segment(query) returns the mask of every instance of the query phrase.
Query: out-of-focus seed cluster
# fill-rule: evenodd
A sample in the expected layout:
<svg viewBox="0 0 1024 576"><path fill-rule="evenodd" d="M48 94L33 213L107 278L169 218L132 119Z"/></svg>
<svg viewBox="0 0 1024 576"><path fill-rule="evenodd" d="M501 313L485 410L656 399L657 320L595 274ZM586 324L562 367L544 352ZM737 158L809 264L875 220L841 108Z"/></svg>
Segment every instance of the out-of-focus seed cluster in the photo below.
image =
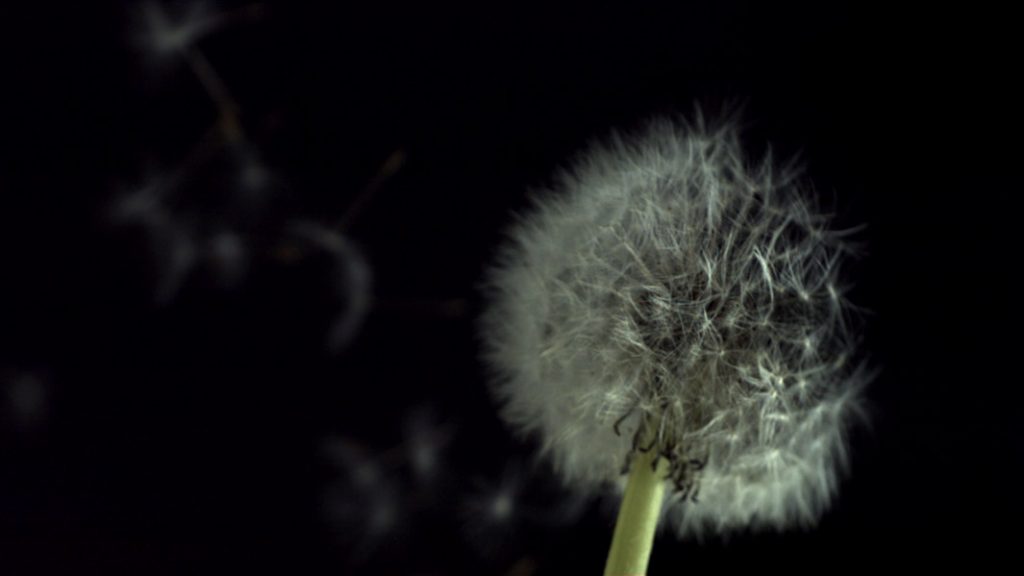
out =
<svg viewBox="0 0 1024 576"><path fill-rule="evenodd" d="M831 501L846 455L845 431L852 414L860 413L860 393L869 376L857 354L839 264L851 247L799 185L793 168L776 169L770 158L753 168L744 159L735 125L729 120L715 127L659 119L633 140L618 136L586 153L548 189L536 193L534 209L517 223L487 280L491 305L482 322L487 356L495 370L495 388L508 423L538 438L564 477L587 492L624 481L622 473L637 450L655 449L669 462L675 497L668 500L668 513L682 536L749 525L778 527L815 521ZM645 425L654 427L656 440L647 447L638 440Z"/></svg>
<svg viewBox="0 0 1024 576"><path fill-rule="evenodd" d="M342 353L358 335L372 306L372 267L358 243L350 238L347 229L357 206L350 206L340 224L327 224L296 215L282 214L283 197L294 193L284 174L263 162L260 144L248 135L238 104L211 60L207 59L199 44L204 38L231 25L257 21L267 12L259 3L230 12L215 11L203 1L171 3L148 0L128 10L132 17L131 44L149 59L185 62L218 110L216 122L188 154L165 173L151 175L143 185L132 188L113 201L107 212L111 223L144 233L154 262L155 301L162 306L172 305L201 269L223 289L239 288L260 266L328 261L322 268L333 292L333 320L325 340L330 353ZM369 185L357 195L359 205L401 168L405 153L399 150L391 155Z"/></svg>
<svg viewBox="0 0 1024 576"><path fill-rule="evenodd" d="M323 516L327 525L349 549L349 561L354 565L365 564L411 544L428 528L433 541L449 540L469 545L477 559L489 564L503 565L532 547L530 539L547 531L563 529L578 522L591 502L588 498L566 491L546 469L523 465L518 457L510 456L500 471L482 472L479 460L473 459L474 467L468 470L459 468L456 462L467 460L455 456L458 432L453 422L441 420L432 408L420 407L406 415L403 442L389 450L375 452L349 438L331 437L323 441L323 454L331 469L330 479L323 496Z"/></svg>

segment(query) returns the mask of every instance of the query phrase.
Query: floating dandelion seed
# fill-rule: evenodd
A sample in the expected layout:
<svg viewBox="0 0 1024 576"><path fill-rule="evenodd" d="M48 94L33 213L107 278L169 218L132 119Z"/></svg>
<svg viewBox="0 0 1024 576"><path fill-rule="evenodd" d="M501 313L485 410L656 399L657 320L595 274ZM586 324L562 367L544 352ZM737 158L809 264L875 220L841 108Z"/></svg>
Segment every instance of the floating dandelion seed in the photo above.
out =
<svg viewBox="0 0 1024 576"><path fill-rule="evenodd" d="M518 463L510 463L499 479L493 480L476 480L474 488L468 493L460 508L466 538L485 556L500 555L502 547L516 540L525 519L524 500L527 479Z"/></svg>
<svg viewBox="0 0 1024 576"><path fill-rule="evenodd" d="M190 2L176 6L185 10L180 13L170 13L164 3L153 0L148 0L139 4L138 23L139 43L157 55L176 55L193 45L197 40L208 33L218 25L218 18L212 15L207 4L203 2Z"/></svg>
<svg viewBox="0 0 1024 576"><path fill-rule="evenodd" d="M537 436L563 477L582 491L596 493L609 483L624 488L623 470L638 470L635 459L660 472L651 489L671 491L665 507L680 537L749 526L778 528L815 522L832 499L846 455L844 434L852 415L860 414L860 392L870 376L856 356L847 303L839 279L839 261L851 251L846 232L836 232L798 185L794 168L775 169L770 158L752 169L744 159L733 120L714 126L657 120L636 140L614 136L608 144L594 147L569 170L560 174L555 189L536 196L533 211L517 223L487 281L491 304L482 321L487 357L495 369L495 391L503 404L503 417L520 431Z"/></svg>
<svg viewBox="0 0 1024 576"><path fill-rule="evenodd" d="M389 466L367 454L357 445L340 438L330 438L323 443L323 454L328 462L342 474L327 487L323 501L324 518L331 528L355 545L352 561L365 561L386 541L402 530L406 514L402 495L406 490L388 470Z"/></svg>
<svg viewBox="0 0 1024 576"><path fill-rule="evenodd" d="M231 142L228 149L230 169L233 183L231 204L237 216L247 221L261 221L278 193L288 187L276 170L266 163L258 149L246 141Z"/></svg>
<svg viewBox="0 0 1024 576"><path fill-rule="evenodd" d="M23 430L30 430L42 424L45 420L47 415L50 395L49 391L48 378L44 375L36 372L26 371L19 371L9 375L0 375L0 385L4 390L6 398L7 418Z"/></svg>
<svg viewBox="0 0 1024 576"><path fill-rule="evenodd" d="M412 412L407 418L405 424L405 441L404 446L414 482L421 488L431 487L438 483L444 472L444 453L454 436L454 431L452 425L439 423L435 411L428 407L421 407Z"/></svg>
<svg viewBox="0 0 1024 576"><path fill-rule="evenodd" d="M238 232L228 229L224 229L211 235L206 244L206 257L216 279L224 288L233 288L237 287L246 274L250 257L244 238Z"/></svg>
<svg viewBox="0 0 1024 576"><path fill-rule="evenodd" d="M121 225L138 227L146 234L152 254L156 257L156 283L154 300L161 305L167 305L173 300L198 262L200 254L200 249L192 220L174 212L168 204L168 183L155 178L152 183L118 199L109 210L110 221Z"/></svg>
<svg viewBox="0 0 1024 576"><path fill-rule="evenodd" d="M289 230L292 235L329 254L335 264L332 273L332 285L336 291L341 309L329 330L326 347L335 354L348 346L360 329L372 305L372 294L371 289L372 273L368 263L362 253L353 243L340 233L314 223L302 221L290 225Z"/></svg>

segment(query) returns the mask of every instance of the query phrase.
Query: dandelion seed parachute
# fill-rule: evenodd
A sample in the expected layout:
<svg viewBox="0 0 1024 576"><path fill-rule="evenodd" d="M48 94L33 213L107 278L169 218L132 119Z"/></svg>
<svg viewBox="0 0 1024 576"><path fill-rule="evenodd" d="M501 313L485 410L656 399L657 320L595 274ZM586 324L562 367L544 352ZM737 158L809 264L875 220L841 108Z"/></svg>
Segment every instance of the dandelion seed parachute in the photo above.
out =
<svg viewBox="0 0 1024 576"><path fill-rule="evenodd" d="M138 6L138 25L144 32L139 39L141 44L157 55L176 54L187 48L217 25L217 20L209 14L209 8L205 2L189 2L174 7L185 8L185 12L178 14L168 10L169 4L155 0L147 0Z"/></svg>
<svg viewBox="0 0 1024 576"><path fill-rule="evenodd" d="M525 522L524 499L527 479L522 469L512 462L500 479L485 481L478 478L475 486L462 502L459 510L466 539L485 557L494 557L511 544L523 531Z"/></svg>
<svg viewBox="0 0 1024 576"><path fill-rule="evenodd" d="M44 373L19 370L15 371L1 370L0 375L0 392L5 398L0 399L0 410L6 412L6 419L26 432L43 424L46 418L51 393L48 376Z"/></svg>
<svg viewBox="0 0 1024 576"><path fill-rule="evenodd" d="M371 292L372 274L370 268L361 251L346 238L337 232L311 222L300 221L291 223L289 230L292 235L308 242L312 245L327 252L335 262L332 278L332 283L338 293L343 307L329 331L327 346L331 352L338 353L349 345L361 327L372 304Z"/></svg>
<svg viewBox="0 0 1024 576"><path fill-rule="evenodd" d="M840 285L839 264L851 247L800 187L794 168L777 169L769 158L753 168L743 156L734 119L714 125L659 119L634 139L615 135L607 143L594 146L558 176L552 189L537 192L532 210L514 225L485 283L490 305L480 322L487 358L494 371L494 389L508 424L538 438L564 480L584 493L597 493L610 485L623 489L623 471L637 450L642 427L657 422L655 448L669 463L676 498L667 498L663 515L683 538L748 526L778 528L815 522L829 505L846 462L845 430L861 409L861 391L870 377L858 357L849 321L851 308Z"/></svg>
<svg viewBox="0 0 1024 576"><path fill-rule="evenodd" d="M160 305L167 305L176 297L198 262L199 250L194 219L174 212L168 205L166 183L155 182L118 200L109 211L110 220L120 225L137 226L145 232L152 252L156 257L156 283L154 300Z"/></svg>

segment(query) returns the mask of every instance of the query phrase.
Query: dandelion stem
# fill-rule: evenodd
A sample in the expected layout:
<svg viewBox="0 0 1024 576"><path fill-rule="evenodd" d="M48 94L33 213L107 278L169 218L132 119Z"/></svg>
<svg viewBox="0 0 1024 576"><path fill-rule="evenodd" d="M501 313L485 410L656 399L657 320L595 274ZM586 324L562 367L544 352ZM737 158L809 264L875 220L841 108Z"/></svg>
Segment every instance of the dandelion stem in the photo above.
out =
<svg viewBox="0 0 1024 576"><path fill-rule="evenodd" d="M667 470L667 460L656 457L659 450L655 447L645 452L640 450L635 455L614 531L604 576L642 576L646 573L665 490L665 478ZM648 445L658 426L650 422L646 428L642 445Z"/></svg>

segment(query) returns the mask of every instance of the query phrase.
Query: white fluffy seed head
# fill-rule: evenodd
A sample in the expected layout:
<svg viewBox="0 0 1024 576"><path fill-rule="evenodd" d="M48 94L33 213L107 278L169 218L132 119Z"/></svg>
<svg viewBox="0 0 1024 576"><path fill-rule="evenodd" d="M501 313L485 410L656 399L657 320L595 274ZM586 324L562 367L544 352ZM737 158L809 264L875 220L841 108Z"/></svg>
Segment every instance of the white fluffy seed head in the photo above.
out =
<svg viewBox="0 0 1024 576"><path fill-rule="evenodd" d="M547 189L536 194L532 211L515 224L486 282L490 305L481 322L486 356L495 371L494 388L507 422L522 432L536 436L564 479L586 493L624 484L623 471L637 450L640 427L657 422L656 450L669 460L675 497L668 499L666 515L682 537L742 527L784 527L815 522L832 500L846 453L845 431L852 415L861 413L861 392L869 377L858 357L850 327L850 308L841 291L838 265L850 246L799 187L794 169L776 169L769 158L754 168L744 160L734 120L710 128L703 122L656 120L634 139L614 135L608 143L594 146Z"/></svg>

